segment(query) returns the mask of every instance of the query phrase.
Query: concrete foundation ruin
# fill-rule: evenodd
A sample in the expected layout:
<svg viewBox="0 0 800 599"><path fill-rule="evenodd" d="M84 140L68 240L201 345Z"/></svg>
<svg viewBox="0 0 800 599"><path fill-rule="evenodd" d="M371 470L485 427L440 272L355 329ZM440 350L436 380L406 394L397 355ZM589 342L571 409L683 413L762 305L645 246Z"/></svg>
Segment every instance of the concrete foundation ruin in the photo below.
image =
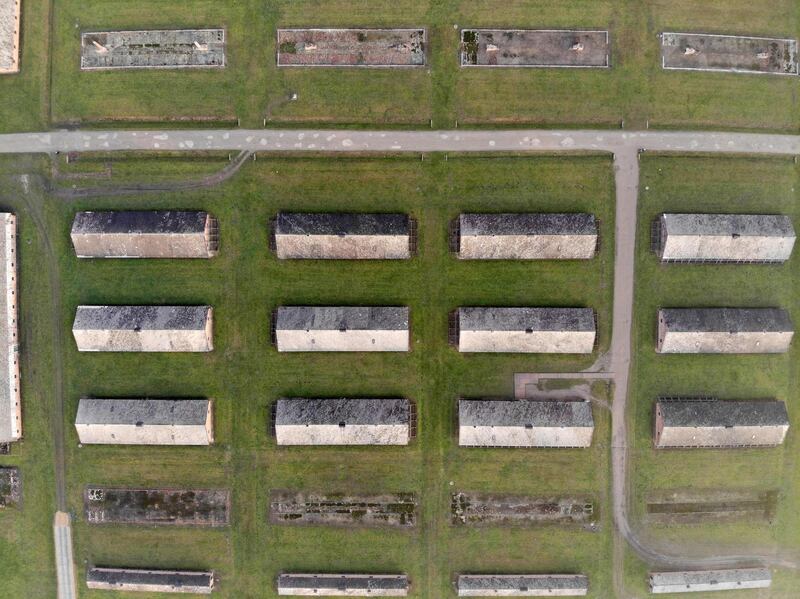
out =
<svg viewBox="0 0 800 599"><path fill-rule="evenodd" d="M278 445L405 445L409 443L412 409L410 402L405 399L313 399L294 398L278 400L275 413L275 432Z"/></svg>
<svg viewBox="0 0 800 599"><path fill-rule="evenodd" d="M709 214L661 214L655 224L657 232L656 248L661 262L748 262L781 263L790 258L796 237L790 217L782 215Z"/></svg>
<svg viewBox="0 0 800 599"><path fill-rule="evenodd" d="M739 569L661 572L652 572L649 576L649 582L650 592L654 594L700 592L767 588L771 586L771 572L766 568L743 568Z"/></svg>
<svg viewBox="0 0 800 599"><path fill-rule="evenodd" d="M387 259L410 259L415 242L413 222L406 214L326 213L279 213L274 221L272 233L275 251L279 259L343 259L354 260Z"/></svg>
<svg viewBox="0 0 800 599"><path fill-rule="evenodd" d="M115 211L111 212L78 212L73 221L71 237L76 256L80 258L210 258L217 255L219 244L219 229L217 219L206 212L198 211Z"/></svg>
<svg viewBox="0 0 800 599"><path fill-rule="evenodd" d="M87 588L99 590L134 592L211 594L214 588L214 572L166 570L132 569L124 568L92 567L87 570L86 577Z"/></svg>
<svg viewBox="0 0 800 599"><path fill-rule="evenodd" d="M95 399L81 398L74 424L81 444L170 445L213 445L214 438L211 399Z"/></svg>
<svg viewBox="0 0 800 599"><path fill-rule="evenodd" d="M73 326L73 334L79 351L126 352L209 352L213 350L212 332L213 326L213 309L209 306L78 306Z"/></svg>
<svg viewBox="0 0 800 599"><path fill-rule="evenodd" d="M278 596L353 596L394 597L407 596L409 589L409 583L407 575L370 574L281 574L278 578Z"/></svg>
<svg viewBox="0 0 800 599"><path fill-rule="evenodd" d="M500 400L460 399L458 405L459 445L475 447L579 447L584 448L591 446L594 424L590 402L582 400Z"/></svg>
<svg viewBox="0 0 800 599"><path fill-rule="evenodd" d="M656 448L708 448L763 447L777 446L783 443L789 428L788 413L784 402L775 400L736 400L722 401L715 398L662 398L657 401L655 408L654 444Z"/></svg>
<svg viewBox="0 0 800 599"><path fill-rule="evenodd" d="M11 74L18 73L20 69L19 58L21 23L21 0L0 0L0 74Z"/></svg>
<svg viewBox="0 0 800 599"><path fill-rule="evenodd" d="M505 214L461 214L458 223L458 257L462 259L559 260L586 260L594 257L598 240L598 226L594 215L577 213L569 214Z"/></svg>
<svg viewBox="0 0 800 599"><path fill-rule="evenodd" d="M556 353L573 354L588 354L593 351L596 337L595 313L589 308L544 308L460 307L456 314L458 352Z"/></svg>
<svg viewBox="0 0 800 599"><path fill-rule="evenodd" d="M588 592L588 578L583 575L572 574L522 575L483 574L479 575L459 575L456 582L457 593L459 597L502 597L545 596L549 597L558 596L564 597L585 596Z"/></svg>
<svg viewBox="0 0 800 599"><path fill-rule="evenodd" d="M81 70L126 69L222 68L226 65L225 50L225 29L186 29L184 30L152 30L130 31L90 32L83 33L81 37Z"/></svg>
<svg viewBox="0 0 800 599"><path fill-rule="evenodd" d="M468 29L461 32L461 67L544 67L605 68L610 66L609 56L610 50L608 31L554 30L510 30L488 29Z"/></svg>
<svg viewBox="0 0 800 599"><path fill-rule="evenodd" d="M226 489L144 489L89 486L84 491L84 514L87 522L94 525L109 524L124 524L148 526L160 525L173 526L206 527L216 528L228 526L230 522L231 492Z"/></svg>
<svg viewBox="0 0 800 599"><path fill-rule="evenodd" d="M421 67L426 65L426 50L427 42L425 29L333 29L310 28L306 29L277 29L277 66L282 67Z"/></svg>
<svg viewBox="0 0 800 599"><path fill-rule="evenodd" d="M22 436L22 417L20 388L17 291L17 259L16 216L10 213L0 213L0 444L18 441Z"/></svg>
<svg viewBox="0 0 800 599"><path fill-rule="evenodd" d="M762 74L793 75L798 74L797 43L796 39L788 39L695 33L663 32L661 38L662 68L669 70L688 70Z"/></svg>
<svg viewBox="0 0 800 599"><path fill-rule="evenodd" d="M331 307L286 306L278 308L274 317L275 339L278 352L302 352L321 351L344 352L408 352L410 347L409 309L405 307Z"/></svg>
<svg viewBox="0 0 800 599"><path fill-rule="evenodd" d="M661 309L658 313L658 331L656 351L660 353L708 353L731 354L764 353L783 353L789 350L794 331L788 312L777 308L684 308L680 309Z"/></svg>

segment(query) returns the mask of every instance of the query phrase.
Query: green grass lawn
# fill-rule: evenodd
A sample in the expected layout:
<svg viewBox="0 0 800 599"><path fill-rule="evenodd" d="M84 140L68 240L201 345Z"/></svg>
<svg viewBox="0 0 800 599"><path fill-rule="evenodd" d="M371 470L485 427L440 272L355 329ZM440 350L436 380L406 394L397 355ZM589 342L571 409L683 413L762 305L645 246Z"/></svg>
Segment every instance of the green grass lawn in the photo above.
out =
<svg viewBox="0 0 800 599"><path fill-rule="evenodd" d="M43 102L11 113L15 129L37 122L29 112L51 101L53 124L120 125L133 121L161 125L168 121L186 126L235 124L239 118L246 127L282 126L427 127L481 126L616 127L709 128L797 130L800 120L796 78L758 75L662 71L658 34L666 29L797 37L800 33L800 10L792 0L730 0L723 7L717 3L700 11L688 0L641 3L622 0L547 0L533 4L525 0L509 0L500 11L491 1L388 1L246 0L232 4L195 0L189 13L180 0L143 0L133 4L119 0L65 0L55 3L52 91L49 98L41 80L47 76L43 45L34 64L33 49L26 45L25 79L9 78L9 88L29 101L38 97ZM275 39L277 27L323 27L426 27L428 31L428 66L418 69L276 68ZM80 31L92 30L193 27L226 27L228 67L222 70L80 72ZM459 67L459 31L461 27L576 28L610 30L611 69L565 69L533 68L463 69Z"/></svg>
<svg viewBox="0 0 800 599"><path fill-rule="evenodd" d="M53 488L48 428L53 374L44 360L52 349L49 301L40 240L26 213L34 209L58 259L62 312L58 317L64 339L68 500L74 517L75 557L81 582L86 564L213 568L220 574L220 597L272 597L276 573L289 570L408 572L418 599L451 596L454 573L476 571L586 572L592 579L592 597L609 597L611 524L607 498L610 417L597 409L595 441L590 450L486 450L457 448L454 426L455 399L460 395L511 395L513 372L585 367L595 358L459 354L447 345L447 313L458 305L588 305L599 311L601 349L609 338L613 240L613 184L610 158L597 156L531 157L431 156L411 158L259 158L222 187L201 191L67 201L43 196L37 183L23 194L17 176L3 177L3 188L20 217L23 258L33 256L21 272L22 293L38 297L22 307L38 319L21 321L30 350L43 358L22 363L32 388L25 397L27 439L5 462L22 464L26 487L25 508L0 514L12 524L2 535L25 535L40 541L32 546L0 541L0 571L15 589L41 568L40 587L26 596L52 597L50 530ZM447 225L461 210L591 211L600 219L603 241L600 257L585 263L460 263L447 250ZM221 254L211 261L77 261L67 235L76 209L133 208L207 208L220 219ZM369 395L410 397L419 405L419 437L407 448L277 448L266 430L270 404L282 395L334 396ZM419 255L408 262L277 261L267 250L267 220L280 209L309 210L405 211L419 220ZM215 399L217 444L211 448L79 447L71 424L80 395L102 396L207 396ZM209 354L79 354L69 332L76 304L106 303L209 303L215 307L215 351ZM268 315L280 303L351 303L410 305L414 348L409 354L279 354L269 344ZM231 488L233 495L232 527L221 530L89 525L83 520L81 493L87 484ZM410 531L279 526L267 524L269 489L363 492L412 491L421 499L421 525ZM597 533L558 527L461 529L450 526L449 495L456 490L530 494L579 493L594 497L601 515ZM167 169L151 159L137 165L142 179ZM137 167L126 159L125 182ZM18 168L47 170L21 160ZM105 594L81 589L82 596L101 597ZM45 399L38 401L34 389L42 389Z"/></svg>
<svg viewBox="0 0 800 599"><path fill-rule="evenodd" d="M650 222L663 211L765 213L788 213L796 223L800 212L797 201L800 171L791 159L646 156L642 158L637 248L637 279L634 324L634 363L630 400L633 426L632 477L634 518L641 521L646 493L660 489L754 489L779 491L777 515L773 523L751 522L681 526L639 526L643 537L656 545L688 556L712 549L738 555L753 547L763 552L800 552L800 522L795 505L800 485L798 461L800 416L795 401L798 394L797 348L784 355L658 355L654 352L656 312L659 307L742 307L779 306L790 310L794 323L800 322L798 307L798 257L781 266L741 265L660 265L649 249ZM652 449L653 407L657 395L713 395L722 399L775 398L786 401L792 427L783 447L772 449L744 450L657 450ZM800 580L795 572L781 571L769 597L789 597ZM644 588L643 565L629 585L638 591ZM763 593L752 592L741 597L765 597Z"/></svg>
<svg viewBox="0 0 800 599"><path fill-rule="evenodd" d="M22 3L20 46L20 72L12 75L8 74L0 75L0 133L46 129L48 125L49 87L49 8L50 4L48 0L27 0Z"/></svg>

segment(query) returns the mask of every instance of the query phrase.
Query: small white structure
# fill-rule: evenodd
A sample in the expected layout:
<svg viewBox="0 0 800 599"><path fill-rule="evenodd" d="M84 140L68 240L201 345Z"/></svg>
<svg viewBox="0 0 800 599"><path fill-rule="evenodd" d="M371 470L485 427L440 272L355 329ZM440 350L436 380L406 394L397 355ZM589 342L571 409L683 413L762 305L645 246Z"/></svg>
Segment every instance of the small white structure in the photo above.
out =
<svg viewBox="0 0 800 599"><path fill-rule="evenodd" d="M213 322L213 309L209 306L141 306L78 306L73 327L73 335L80 351L127 352L208 352L213 350L212 334Z"/></svg>
<svg viewBox="0 0 800 599"><path fill-rule="evenodd" d="M775 446L783 443L789 428L789 418L784 402L772 400L722 401L715 398L676 398L672 399L660 399L656 404L654 442L656 448L720 448Z"/></svg>
<svg viewBox="0 0 800 599"><path fill-rule="evenodd" d="M535 308L461 307L457 313L458 339L458 352L560 353L573 354L590 354L594 348L596 329L594 311L589 308Z"/></svg>
<svg viewBox="0 0 800 599"><path fill-rule="evenodd" d="M654 594L700 592L767 588L771 586L771 572L765 568L742 568L740 569L661 572L650 573L649 578L650 592Z"/></svg>
<svg viewBox="0 0 800 599"><path fill-rule="evenodd" d="M407 575L365 574L281 574L278 579L278 596L359 596L382 597L403 597L408 595L409 583Z"/></svg>
<svg viewBox="0 0 800 599"><path fill-rule="evenodd" d="M210 258L218 254L218 223L214 217L204 211L116 211L112 212L79 212L75 215L71 232L71 238L77 258Z"/></svg>
<svg viewBox="0 0 800 599"><path fill-rule="evenodd" d="M409 312L408 307L331 307L286 306L278 308L275 318L275 338L278 352L308 352L317 351L340 352L408 352L410 347Z"/></svg>
<svg viewBox="0 0 800 599"><path fill-rule="evenodd" d="M591 447L594 425L590 401L581 400L482 400L461 399L458 403L459 435L459 445L474 447L558 447L562 448Z"/></svg>
<svg viewBox="0 0 800 599"><path fill-rule="evenodd" d="M407 445L410 439L411 405L407 399L315 399L293 398L278 400L275 413L275 431L278 445Z"/></svg>
<svg viewBox="0 0 800 599"><path fill-rule="evenodd" d="M17 441L22 437L22 416L19 377L19 358L17 309L16 216L10 213L0 213L0 443L7 443Z"/></svg>
<svg viewBox="0 0 800 599"><path fill-rule="evenodd" d="M559 260L584 260L593 258L597 247L598 233L597 222L593 214L570 213L558 214L461 214L459 218L458 236L458 258L464 259Z"/></svg>
<svg viewBox="0 0 800 599"><path fill-rule="evenodd" d="M658 219L657 253L662 262L749 262L782 263L790 258L796 237L790 217L781 215L717 214L661 214Z"/></svg>
<svg viewBox="0 0 800 599"><path fill-rule="evenodd" d="M279 213L274 222L272 234L277 256L281 259L346 259L351 260L410 259L413 242L413 221L406 214L324 213Z"/></svg>
<svg viewBox="0 0 800 599"><path fill-rule="evenodd" d="M766 353L783 353L789 350L794 331L788 312L777 308L686 308L682 309L661 309L658 313L658 335L656 351L660 353L708 353L731 354Z"/></svg>
<svg viewBox="0 0 800 599"><path fill-rule="evenodd" d="M214 572L165 570L92 567L87 570L87 585L89 589L132 592L212 594L214 586Z"/></svg>
<svg viewBox="0 0 800 599"><path fill-rule="evenodd" d="M456 584L458 597L531 597L536 596L557 597L566 597L585 596L588 592L588 579L585 575L570 574L519 575L484 574L480 575L459 575Z"/></svg>
<svg viewBox="0 0 800 599"><path fill-rule="evenodd" d="M75 425L81 444L174 445L211 445L214 440L211 399L96 399L82 398L79 403Z"/></svg>

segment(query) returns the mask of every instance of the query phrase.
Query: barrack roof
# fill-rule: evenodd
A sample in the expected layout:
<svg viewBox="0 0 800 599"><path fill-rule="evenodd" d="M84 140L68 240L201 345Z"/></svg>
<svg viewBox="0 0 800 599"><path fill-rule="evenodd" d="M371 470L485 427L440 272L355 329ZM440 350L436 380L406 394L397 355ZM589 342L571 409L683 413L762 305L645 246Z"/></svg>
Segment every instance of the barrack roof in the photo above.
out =
<svg viewBox="0 0 800 599"><path fill-rule="evenodd" d="M408 587L408 579L406 575L330 574L280 574L279 579L279 587L286 588L326 588L342 590L358 588L357 589L381 590L390 589L404 589Z"/></svg>
<svg viewBox="0 0 800 599"><path fill-rule="evenodd" d="M704 584L715 584L765 580L771 580L770 571L766 568L742 568L738 569L710 570L665 572L651 572L650 576L652 585L678 585L682 586Z"/></svg>
<svg viewBox="0 0 800 599"><path fill-rule="evenodd" d="M284 306L277 309L276 330L407 330L409 326L409 309L405 307L323 307L301 306Z"/></svg>
<svg viewBox="0 0 800 599"><path fill-rule="evenodd" d="M275 419L276 425L295 425L299 424L316 425L337 425L341 422L351 425L408 425L410 409L408 400L404 399L324 399L284 398L278 400Z"/></svg>
<svg viewBox="0 0 800 599"><path fill-rule="evenodd" d="M668 235L701 235L718 236L722 235L784 237L795 237L795 231L790 218L786 215L713 214L666 213L662 215Z"/></svg>
<svg viewBox="0 0 800 599"><path fill-rule="evenodd" d="M660 311L670 332L793 332L793 326L787 311L779 308L667 308Z"/></svg>
<svg viewBox="0 0 800 599"><path fill-rule="evenodd" d="M95 212L76 212L72 228L72 234L171 234L204 233L208 213L201 211L117 211Z"/></svg>
<svg viewBox="0 0 800 599"><path fill-rule="evenodd" d="M586 589L588 585L588 578L584 575L509 575L487 574L485 575L460 575L457 582L459 590L485 590L489 591L498 590L504 591L526 589L557 589L561 590L576 589Z"/></svg>
<svg viewBox="0 0 800 599"><path fill-rule="evenodd" d="M275 233L281 235L389 235L394 236L410 234L410 219L406 214L354 213L285 213L281 212L277 216L275 223Z"/></svg>
<svg viewBox="0 0 800 599"><path fill-rule="evenodd" d="M684 398L661 398L658 402L665 427L722 427L745 426L788 426L789 422L787 410L784 402L775 400L727 400L723 401L713 398L700 399Z"/></svg>
<svg viewBox="0 0 800 599"><path fill-rule="evenodd" d="M80 425L128 424L145 425L205 425L209 403L208 399L104 399L82 398L79 403L75 424Z"/></svg>
<svg viewBox="0 0 800 599"><path fill-rule="evenodd" d="M582 213L500 213L494 214L460 214L460 235L597 235L597 224L594 215Z"/></svg>
<svg viewBox="0 0 800 599"><path fill-rule="evenodd" d="M77 306L73 330L141 330L204 330L210 306L140 306Z"/></svg>
<svg viewBox="0 0 800 599"><path fill-rule="evenodd" d="M516 331L523 331L529 329L536 331L595 331L594 311L590 308L513 308L491 307L460 307L459 312L459 326L461 330Z"/></svg>
<svg viewBox="0 0 800 599"><path fill-rule="evenodd" d="M213 587L214 572L131 569L95 567L87 570L87 581L117 585L121 584L132 585L159 585L179 587Z"/></svg>
<svg viewBox="0 0 800 599"><path fill-rule="evenodd" d="M590 403L581 399L569 400L498 400L460 399L458 407L459 426L491 426L518 427L529 425L536 427L594 427Z"/></svg>

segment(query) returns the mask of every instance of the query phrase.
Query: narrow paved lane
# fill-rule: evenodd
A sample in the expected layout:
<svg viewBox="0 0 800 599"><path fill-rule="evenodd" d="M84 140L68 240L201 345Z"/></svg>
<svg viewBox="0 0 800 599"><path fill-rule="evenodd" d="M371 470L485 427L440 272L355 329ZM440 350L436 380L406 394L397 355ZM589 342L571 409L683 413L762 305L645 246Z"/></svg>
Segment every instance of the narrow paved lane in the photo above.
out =
<svg viewBox="0 0 800 599"><path fill-rule="evenodd" d="M56 566L57 570L57 585L58 599L73 599L77 598L77 592L72 545L71 522L69 514L58 510L55 515L53 527L54 533Z"/></svg>
<svg viewBox="0 0 800 599"><path fill-rule="evenodd" d="M57 131L0 135L0 153L44 153L76 151L160 150L165 151L193 150L341 152L448 152L549 151L609 151L636 150L690 152L725 152L791 154L800 154L800 136L749 133L628 131L616 130L522 130L377 131L319 130L237 130L110 131Z"/></svg>

